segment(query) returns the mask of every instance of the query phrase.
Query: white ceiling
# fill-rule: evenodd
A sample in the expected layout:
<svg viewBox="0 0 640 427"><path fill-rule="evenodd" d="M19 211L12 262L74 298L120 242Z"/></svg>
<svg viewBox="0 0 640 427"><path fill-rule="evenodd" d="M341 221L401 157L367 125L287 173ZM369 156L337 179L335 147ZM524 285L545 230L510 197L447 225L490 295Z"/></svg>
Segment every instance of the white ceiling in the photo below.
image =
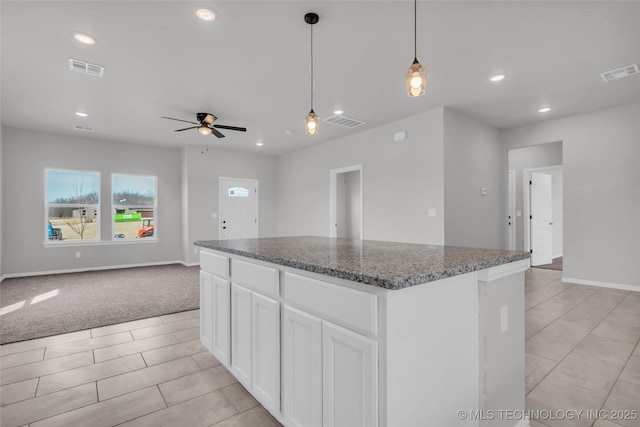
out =
<svg viewBox="0 0 640 427"><path fill-rule="evenodd" d="M420 98L408 98L404 86L404 71L413 61L413 2L409 1L87 1L1 1L1 23L1 77L2 125L108 140L176 147L188 144L214 146L277 155L327 141L440 106L449 106L501 129L640 101L640 75L604 83L599 74L605 71L640 62L640 1L418 1L418 58L428 69L427 92ZM315 110L323 120L337 108L344 109L344 115L367 123L351 130L321 121L318 136L305 136L303 122L310 105L309 25L304 22L304 13L312 11L320 14L320 22L314 26ZM193 120L199 111L217 114L219 124L248 127L247 134L224 130L225 139L199 135L196 130L176 133L172 131L189 125L160 118L164 116ZM69 57L106 67L103 79L67 70ZM202 22L193 15L195 6L206 6L216 11L219 17L213 23ZM97 38L94 47L75 42L72 32L85 32ZM503 71L508 77L499 84L488 82L489 75ZM75 131L74 124L95 128L93 133ZM538 107L549 105L553 110L547 114L537 113ZM91 114L83 119L73 115L79 109ZM264 147L255 147L258 140L264 141Z"/></svg>

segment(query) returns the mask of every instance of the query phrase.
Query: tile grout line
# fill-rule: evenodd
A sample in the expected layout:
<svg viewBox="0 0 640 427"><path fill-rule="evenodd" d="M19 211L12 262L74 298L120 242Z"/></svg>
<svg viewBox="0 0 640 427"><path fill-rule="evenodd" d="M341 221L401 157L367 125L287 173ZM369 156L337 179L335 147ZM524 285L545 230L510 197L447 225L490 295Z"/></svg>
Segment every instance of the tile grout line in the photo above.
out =
<svg viewBox="0 0 640 427"><path fill-rule="evenodd" d="M588 334L581 340L546 374L525 396L525 398L545 379L586 339L600 324L606 320L606 318L626 299L626 295L622 300L615 305L598 324L594 326ZM609 390L600 408L598 409L602 409L606 403L619 378L635 349L635 346L634 349L628 357L613 385ZM574 383L572 382L556 378L556 379L573 385L592 392L598 393L598 392ZM546 326L531 337L531 338L549 326L558 318L551 322ZM590 359L597 360L585 355L581 355ZM568 312L560 316L561 318L568 313ZM639 340L636 344L636 347L638 344ZM594 295L591 295L588 299ZM597 290L594 294L598 292Z"/></svg>

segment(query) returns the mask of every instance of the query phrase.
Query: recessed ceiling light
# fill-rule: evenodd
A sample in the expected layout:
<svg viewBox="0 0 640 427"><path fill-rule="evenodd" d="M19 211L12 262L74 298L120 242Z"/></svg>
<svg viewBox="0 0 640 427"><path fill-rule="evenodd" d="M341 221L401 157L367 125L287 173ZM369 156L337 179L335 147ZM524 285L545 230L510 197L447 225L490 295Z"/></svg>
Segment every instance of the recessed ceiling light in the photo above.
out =
<svg viewBox="0 0 640 427"><path fill-rule="evenodd" d="M507 76L504 74L498 74L491 76L490 79L491 82L498 82L503 80Z"/></svg>
<svg viewBox="0 0 640 427"><path fill-rule="evenodd" d="M543 113L549 112L552 109L549 107L543 107L538 109L538 112Z"/></svg>
<svg viewBox="0 0 640 427"><path fill-rule="evenodd" d="M257 143L256 141L256 146L262 146L264 145L263 142L259 141Z"/></svg>
<svg viewBox="0 0 640 427"><path fill-rule="evenodd" d="M75 39L76 40L81 43L91 45L95 44L96 42L94 38L86 34L82 33L77 33L77 32L73 34L73 35Z"/></svg>
<svg viewBox="0 0 640 427"><path fill-rule="evenodd" d="M199 8L195 10L195 12L196 16L202 20L207 21L211 21L215 20L216 16L216 14L211 10L204 8Z"/></svg>
<svg viewBox="0 0 640 427"><path fill-rule="evenodd" d="M87 117L88 115L88 113L80 111L76 111L75 114L76 116L83 117Z"/></svg>
<svg viewBox="0 0 640 427"><path fill-rule="evenodd" d="M345 112L344 111L340 109L337 109L332 112L336 115L341 115Z"/></svg>

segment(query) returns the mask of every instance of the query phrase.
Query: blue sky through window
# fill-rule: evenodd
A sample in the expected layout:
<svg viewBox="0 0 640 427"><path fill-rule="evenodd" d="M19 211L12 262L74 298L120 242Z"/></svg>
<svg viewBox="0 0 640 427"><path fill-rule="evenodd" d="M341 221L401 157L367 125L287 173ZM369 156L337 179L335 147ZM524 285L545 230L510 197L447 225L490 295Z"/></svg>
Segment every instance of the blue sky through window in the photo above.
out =
<svg viewBox="0 0 640 427"><path fill-rule="evenodd" d="M97 172L73 171L48 169L46 172L47 198L47 203L58 203L64 200L64 203L73 203L73 199L85 199L82 203L89 204L99 204L98 198L99 190L100 174ZM90 203L85 197L90 194L94 194L95 197L90 198Z"/></svg>

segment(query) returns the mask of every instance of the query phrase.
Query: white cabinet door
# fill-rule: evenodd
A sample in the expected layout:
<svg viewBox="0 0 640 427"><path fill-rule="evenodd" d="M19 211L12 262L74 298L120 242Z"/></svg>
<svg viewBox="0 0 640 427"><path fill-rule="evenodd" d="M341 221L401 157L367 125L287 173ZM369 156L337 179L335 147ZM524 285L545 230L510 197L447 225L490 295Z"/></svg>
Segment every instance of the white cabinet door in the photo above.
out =
<svg viewBox="0 0 640 427"><path fill-rule="evenodd" d="M374 427L378 425L377 408L378 393L377 372L378 365L377 356L377 342L371 339L325 321L322 328L323 338L322 388L323 392L323 427Z"/></svg>
<svg viewBox="0 0 640 427"><path fill-rule="evenodd" d="M280 413L280 303L275 300L254 292L251 293L252 314L252 341L253 373L252 389L255 396L267 409Z"/></svg>
<svg viewBox="0 0 640 427"><path fill-rule="evenodd" d="M283 311L283 349L284 353L283 358L283 390L284 394L283 408L285 425L293 427L322 427L322 323L321 319L286 305Z"/></svg>
<svg viewBox="0 0 640 427"><path fill-rule="evenodd" d="M251 381L252 375L252 343L251 328L252 324L251 319L251 291L232 282L231 287L231 371L236 377L246 388L251 389L252 385Z"/></svg>
<svg viewBox="0 0 640 427"><path fill-rule="evenodd" d="M213 296L213 275L203 271L200 271L200 301L201 305L200 312L200 340L204 347L208 349L211 353L213 348Z"/></svg>
<svg viewBox="0 0 640 427"><path fill-rule="evenodd" d="M230 359L230 284L228 280L222 279L213 275L213 307L209 315L212 316L213 324L213 332L212 347L210 351L220 362L229 367Z"/></svg>

